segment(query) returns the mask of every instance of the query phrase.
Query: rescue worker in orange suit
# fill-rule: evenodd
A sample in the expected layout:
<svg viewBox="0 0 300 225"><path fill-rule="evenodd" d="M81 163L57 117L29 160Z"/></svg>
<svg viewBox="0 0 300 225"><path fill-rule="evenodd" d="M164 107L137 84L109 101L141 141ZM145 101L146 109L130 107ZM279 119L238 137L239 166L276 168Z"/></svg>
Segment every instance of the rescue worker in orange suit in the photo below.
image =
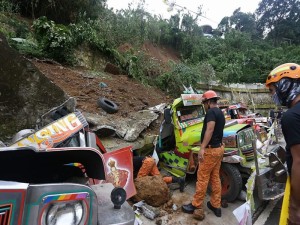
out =
<svg viewBox="0 0 300 225"><path fill-rule="evenodd" d="M281 123L283 135L286 142L286 156L287 166L291 182L291 192L289 206L289 214L288 225L300 225L300 154L300 85L300 65L293 63L287 63L279 66L272 70L268 76L266 82L266 87L269 88L273 100L276 105L287 106L288 110L282 115Z"/></svg>
<svg viewBox="0 0 300 225"><path fill-rule="evenodd" d="M203 204L207 189L208 183L210 182L212 190L209 203L207 201L207 207L214 212L217 217L221 217L221 182L219 172L224 151L224 146L222 143L223 135L223 131L225 124L225 119L221 110L218 106L217 101L219 98L215 92L210 90L203 94L202 99L206 112L201 137L201 141L200 150L198 154L199 165L197 175L196 191L190 204L184 205L182 207L183 212L193 214L195 219L202 220L205 218Z"/></svg>
<svg viewBox="0 0 300 225"><path fill-rule="evenodd" d="M137 175L136 177L138 178L146 176L152 176L161 175L159 170L157 166L154 158L150 156L145 157L141 156L134 156L133 158L134 172L138 174ZM178 177L166 176L164 177L163 178L164 182L168 184L173 183L178 183L179 185L180 192L183 192L184 190L185 179L182 177Z"/></svg>

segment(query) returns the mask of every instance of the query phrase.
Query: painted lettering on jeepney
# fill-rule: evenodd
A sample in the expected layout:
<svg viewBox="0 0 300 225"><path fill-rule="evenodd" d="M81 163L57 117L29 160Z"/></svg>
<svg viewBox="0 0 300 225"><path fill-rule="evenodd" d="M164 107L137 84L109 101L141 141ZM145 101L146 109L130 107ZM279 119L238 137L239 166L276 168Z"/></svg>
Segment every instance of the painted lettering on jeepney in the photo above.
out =
<svg viewBox="0 0 300 225"><path fill-rule="evenodd" d="M49 148L53 147L55 143L59 143L63 141L69 137L71 135L83 128L83 125L77 116L73 113L72 113L43 128L35 133L26 138L25 138L14 144L11 146L33 146L37 148Z"/></svg>

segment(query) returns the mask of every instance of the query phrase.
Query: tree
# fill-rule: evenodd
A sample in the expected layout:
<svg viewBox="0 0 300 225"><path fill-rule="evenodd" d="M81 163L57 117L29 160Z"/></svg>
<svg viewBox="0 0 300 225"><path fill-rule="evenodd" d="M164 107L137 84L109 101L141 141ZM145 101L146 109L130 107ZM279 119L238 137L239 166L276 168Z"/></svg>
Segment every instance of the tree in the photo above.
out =
<svg viewBox="0 0 300 225"><path fill-rule="evenodd" d="M291 43L299 43L300 27L300 0L262 0L259 5L258 10L257 8L256 13L258 20L258 28L260 35L268 38L269 39L273 40L275 44L279 44L284 41L288 41Z"/></svg>
<svg viewBox="0 0 300 225"><path fill-rule="evenodd" d="M74 0L71 2L68 0L9 0L15 5L19 5L21 14L24 16L30 17L34 19L42 16L46 16L47 18L56 22L56 23L60 23L67 24L71 22L75 22L79 19L81 14L85 14L86 17L95 19L101 11L106 0Z"/></svg>
<svg viewBox="0 0 300 225"><path fill-rule="evenodd" d="M246 32L254 35L255 33L256 35L256 23L254 14L241 12L240 9L241 8L239 8L234 11L232 16L223 18L217 28L225 33L231 32L229 31L233 29L242 32Z"/></svg>

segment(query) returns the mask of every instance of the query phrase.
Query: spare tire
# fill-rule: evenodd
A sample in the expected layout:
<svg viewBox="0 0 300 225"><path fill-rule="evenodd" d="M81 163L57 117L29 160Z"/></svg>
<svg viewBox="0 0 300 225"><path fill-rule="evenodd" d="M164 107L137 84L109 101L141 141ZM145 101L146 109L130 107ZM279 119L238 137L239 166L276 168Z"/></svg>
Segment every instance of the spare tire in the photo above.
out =
<svg viewBox="0 0 300 225"><path fill-rule="evenodd" d="M100 107L105 111L110 114L116 113L118 110L118 106L112 101L108 99L104 98L100 98L98 101L98 103L99 107Z"/></svg>

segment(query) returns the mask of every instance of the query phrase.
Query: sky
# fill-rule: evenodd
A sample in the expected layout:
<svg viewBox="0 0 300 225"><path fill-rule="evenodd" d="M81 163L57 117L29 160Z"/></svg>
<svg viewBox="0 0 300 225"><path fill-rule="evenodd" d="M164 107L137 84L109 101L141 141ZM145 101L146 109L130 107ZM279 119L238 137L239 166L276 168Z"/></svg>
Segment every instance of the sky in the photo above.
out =
<svg viewBox="0 0 300 225"><path fill-rule="evenodd" d="M261 0L167 0L185 8L189 10L197 12L198 6L202 5L202 10L203 14L206 18L201 17L198 21L199 25L210 25L215 29L223 17L232 15L233 11L240 7L242 12L248 12L253 13L258 7L258 5ZM174 11L168 12L169 5L165 4L163 0L145 0L145 5L147 11L153 14L161 15L166 19L170 18L170 15L175 14L177 11L176 5L173 10ZM109 8L113 8L116 10L128 8L128 3L133 3L135 6L139 0L107 0L107 4Z"/></svg>

